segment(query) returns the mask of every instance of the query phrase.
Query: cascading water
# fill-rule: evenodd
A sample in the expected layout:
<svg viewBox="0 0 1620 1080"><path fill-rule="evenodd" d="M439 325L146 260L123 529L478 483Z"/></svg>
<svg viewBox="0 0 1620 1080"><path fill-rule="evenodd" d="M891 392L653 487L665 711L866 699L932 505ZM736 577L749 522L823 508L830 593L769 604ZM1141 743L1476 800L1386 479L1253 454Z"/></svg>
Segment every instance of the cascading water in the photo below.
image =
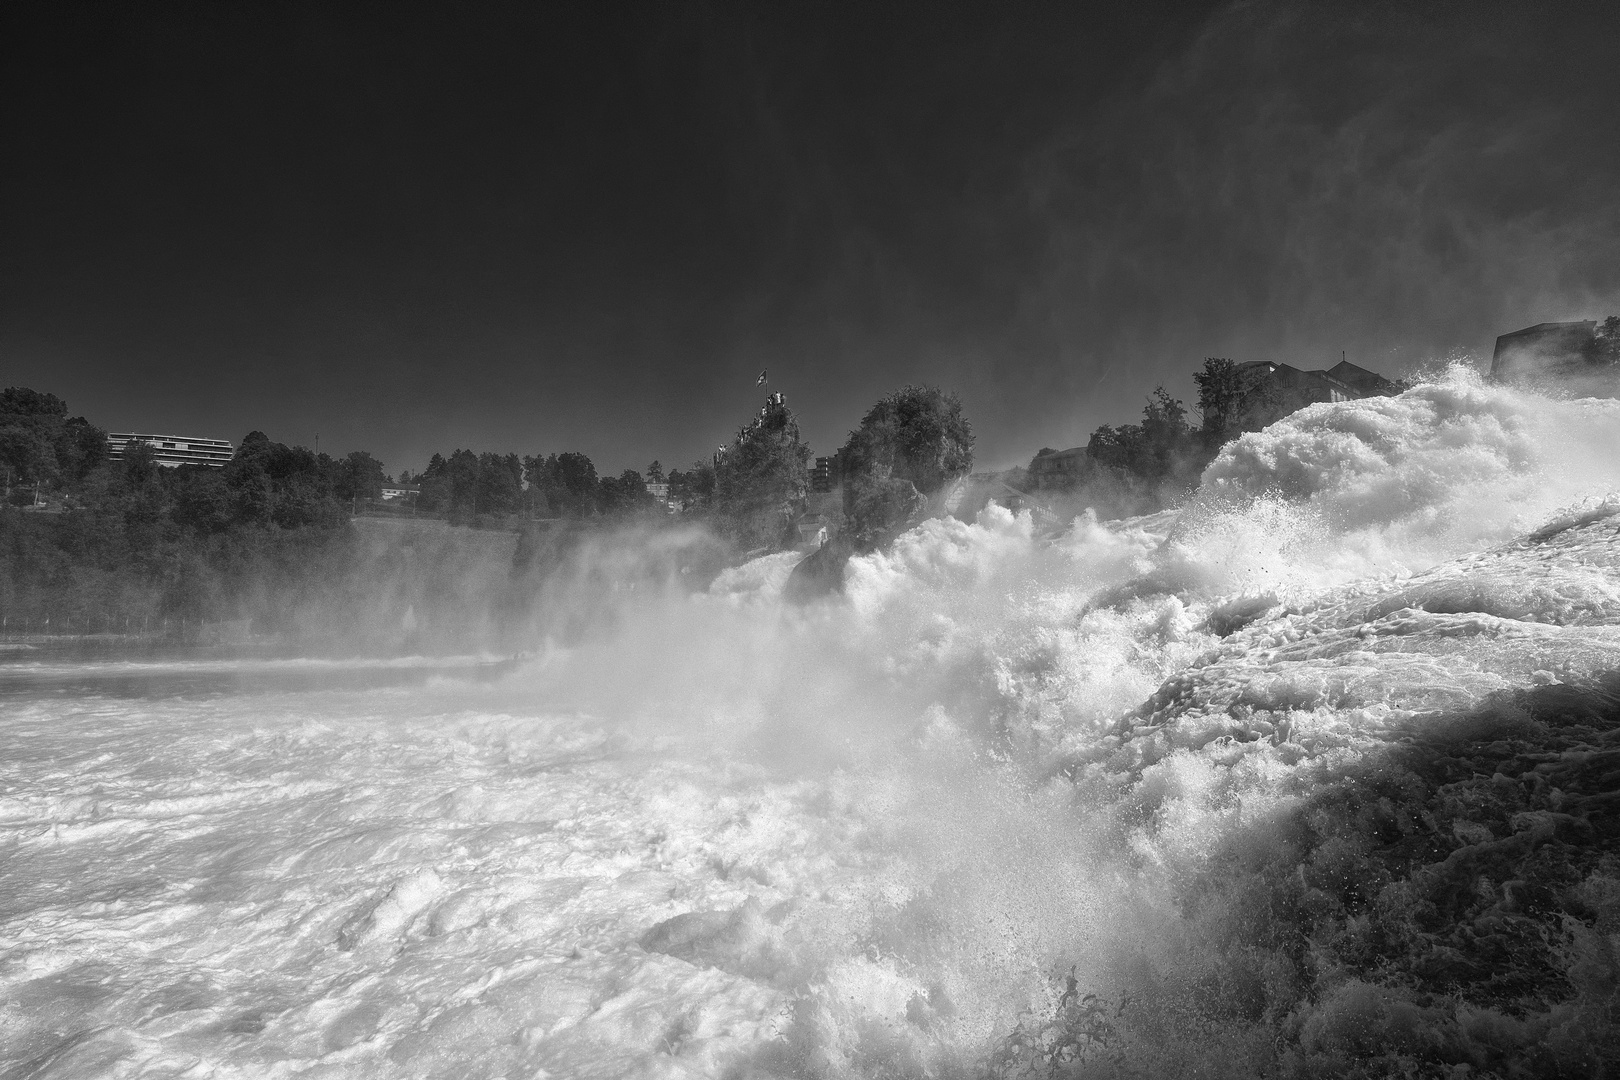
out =
<svg viewBox="0 0 1620 1080"><path fill-rule="evenodd" d="M1056 537L1037 537L1030 518L991 506L973 523L933 520L849 567L844 597L799 610L776 599L794 558L775 555L724 573L705 594L619 592L597 632L485 682L441 664L410 679L321 688L321 663L8 664L0 773L0 1076L558 1076L1445 1075L1460 1067L1594 1076L1616 1052L1620 933L1620 682L1620 482L1620 402L1531 398L1457 372L1395 398L1315 406L1228 446L1181 511L1116 523L1082 517Z"/></svg>

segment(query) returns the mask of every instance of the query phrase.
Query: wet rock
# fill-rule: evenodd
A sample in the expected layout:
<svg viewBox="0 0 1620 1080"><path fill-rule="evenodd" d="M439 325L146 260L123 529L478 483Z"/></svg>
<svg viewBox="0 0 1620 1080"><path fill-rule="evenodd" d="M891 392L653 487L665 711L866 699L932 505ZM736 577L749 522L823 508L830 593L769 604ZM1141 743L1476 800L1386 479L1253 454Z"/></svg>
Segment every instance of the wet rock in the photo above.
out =
<svg viewBox="0 0 1620 1080"><path fill-rule="evenodd" d="M1251 624L1277 606L1279 602L1274 594L1268 593L1264 595L1239 597L1218 606L1207 617L1205 627L1209 633L1224 638Z"/></svg>
<svg viewBox="0 0 1620 1080"><path fill-rule="evenodd" d="M814 552L795 566L784 588L783 595L786 600L801 604L842 592L845 566L855 553L853 543L839 535L826 541Z"/></svg>
<svg viewBox="0 0 1620 1080"><path fill-rule="evenodd" d="M759 900L751 897L731 912L709 910L685 913L655 925L639 939L643 948L681 959L698 966L712 967L753 978L772 978L788 960L777 929L772 926Z"/></svg>

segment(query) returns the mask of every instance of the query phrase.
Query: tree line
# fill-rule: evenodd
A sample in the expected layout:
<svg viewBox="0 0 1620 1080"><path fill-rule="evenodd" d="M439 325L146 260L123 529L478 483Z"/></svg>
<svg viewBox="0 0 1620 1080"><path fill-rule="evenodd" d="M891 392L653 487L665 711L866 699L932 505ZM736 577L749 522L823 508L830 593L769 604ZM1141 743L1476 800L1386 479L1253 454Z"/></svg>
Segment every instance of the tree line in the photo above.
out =
<svg viewBox="0 0 1620 1080"><path fill-rule="evenodd" d="M80 417L69 417L62 399L21 387L0 392L0 467L7 475L8 504L0 512L0 610L7 619L73 618L256 617L274 626L311 593L341 578L354 557L348 521L354 501L381 492L382 465L363 451L336 458L272 441L261 432L249 432L223 469L194 464L165 469L145 444L127 444L118 460L109 456L105 433ZM48 495L53 513L32 513L26 508Z"/></svg>
<svg viewBox="0 0 1620 1080"><path fill-rule="evenodd" d="M390 481L381 462L362 450L338 458L249 432L224 468L193 464L162 468L150 447L131 442L116 460L109 455L106 434L51 394L15 387L0 393L0 463L7 505L0 507L0 613L15 618L251 617L268 626L287 624L302 598L341 583L356 563L351 515L361 501L377 499ZM791 408L775 393L711 460L666 472L659 462L604 478L585 454L573 452L528 456L455 450L447 457L435 454L422 474L401 473L401 481L419 486L418 508L458 523L508 521L512 518L702 523L740 555L792 546L808 503L811 455ZM841 551L870 550L919 518L932 494L971 468L973 436L957 399L930 387L908 387L887 396L869 411L838 453L844 523ZM668 502L655 499L647 484L667 484ZM51 513L28 512L43 499Z"/></svg>
<svg viewBox="0 0 1620 1080"><path fill-rule="evenodd" d="M684 474L675 471L667 479L658 461L651 462L646 475L628 468L617 476L599 476L592 460L579 451L530 456L458 449L446 457L436 452L420 475L402 474L402 483L417 485L416 505L420 510L445 516L455 523L470 523L518 515L534 518L582 518L649 513L661 507L646 484L673 481L672 487L684 490Z"/></svg>
<svg viewBox="0 0 1620 1080"><path fill-rule="evenodd" d="M1207 358L1201 371L1193 375L1202 422L1196 427L1188 421L1188 409L1162 386L1156 388L1144 408L1140 424L1098 427L1087 442L1087 453L1093 460L1154 484L1200 474L1224 444L1245 431L1260 430L1275 418L1280 406L1278 393L1262 367L1243 368L1226 358Z"/></svg>
<svg viewBox="0 0 1620 1080"><path fill-rule="evenodd" d="M409 481L418 484L417 507L461 523L518 514L529 518L660 517L703 521L747 550L788 546L794 542L794 522L806 512L812 450L803 440L796 417L780 395L774 394L710 461L667 471L655 459L644 473L628 469L616 476L599 476L589 456L576 452L526 457L458 449L447 457L435 453L424 471ZM909 386L882 398L865 416L836 455L847 531L859 547L878 543L900 522L913 521L932 493L971 470L973 437L959 399L934 388ZM647 484L667 484L667 499L655 499Z"/></svg>
<svg viewBox="0 0 1620 1080"><path fill-rule="evenodd" d="M1287 399L1265 365L1240 365L1227 358L1211 358L1192 376L1198 393L1199 423L1191 422L1187 406L1159 385L1148 398L1139 423L1098 426L1087 440L1084 460L1055 477L1041 476L1042 459L1057 452L1044 447L1030 464L1031 474L1045 486L1086 496L1113 513L1140 513L1161 508L1167 501L1197 485L1199 476L1226 443L1246 432L1260 430L1300 405ZM1384 381L1385 392L1399 392L1407 383Z"/></svg>

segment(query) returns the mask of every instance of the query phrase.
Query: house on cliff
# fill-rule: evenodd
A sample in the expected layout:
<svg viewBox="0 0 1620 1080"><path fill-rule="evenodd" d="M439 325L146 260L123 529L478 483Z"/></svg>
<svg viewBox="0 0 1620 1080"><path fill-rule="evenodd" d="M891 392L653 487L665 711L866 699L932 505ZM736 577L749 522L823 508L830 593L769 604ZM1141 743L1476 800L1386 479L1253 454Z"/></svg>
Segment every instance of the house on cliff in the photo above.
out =
<svg viewBox="0 0 1620 1080"><path fill-rule="evenodd" d="M1033 490L1067 490L1077 485L1090 469L1086 447L1077 447L1060 451L1042 447L1028 466L1028 483Z"/></svg>
<svg viewBox="0 0 1620 1080"><path fill-rule="evenodd" d="M1542 323L1499 336L1496 340L1491 370L1491 380L1510 383L1585 375L1590 365L1587 358L1596 339L1598 323L1594 320Z"/></svg>
<svg viewBox="0 0 1620 1080"><path fill-rule="evenodd" d="M1397 384L1374 372L1344 360L1330 368L1308 370L1270 361L1251 361L1235 366L1244 390L1238 416L1222 418L1221 425L1212 424L1210 416L1204 418L1204 428L1259 430L1294 412L1313 404L1391 395L1400 391Z"/></svg>

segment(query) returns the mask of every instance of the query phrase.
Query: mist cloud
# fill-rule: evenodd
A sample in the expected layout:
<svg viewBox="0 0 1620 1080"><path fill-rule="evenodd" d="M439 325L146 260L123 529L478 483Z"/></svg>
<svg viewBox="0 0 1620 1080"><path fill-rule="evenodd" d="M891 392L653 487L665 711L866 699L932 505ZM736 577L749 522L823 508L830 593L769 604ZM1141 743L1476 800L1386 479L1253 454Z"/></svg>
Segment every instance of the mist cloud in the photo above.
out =
<svg viewBox="0 0 1620 1080"><path fill-rule="evenodd" d="M1186 51L1160 68L1143 93L1120 94L1097 113L1062 130L1029 159L1028 192L1032 211L1051 224L1044 266L1020 316L1062 360L1048 375L1058 403L1045 416L1077 442L1105 407L1123 418L1157 380L1190 393L1188 374L1206 355L1275 359L1313 368L1348 358L1390 375L1456 350L1487 353L1496 334L1539 321L1594 315L1620 304L1620 269L1610 257L1620 236L1620 152L1608 138L1614 97L1589 12L1479 6L1341 8L1244 2L1218 13ZM1093 395L1086 406L1064 408L1075 394Z"/></svg>

